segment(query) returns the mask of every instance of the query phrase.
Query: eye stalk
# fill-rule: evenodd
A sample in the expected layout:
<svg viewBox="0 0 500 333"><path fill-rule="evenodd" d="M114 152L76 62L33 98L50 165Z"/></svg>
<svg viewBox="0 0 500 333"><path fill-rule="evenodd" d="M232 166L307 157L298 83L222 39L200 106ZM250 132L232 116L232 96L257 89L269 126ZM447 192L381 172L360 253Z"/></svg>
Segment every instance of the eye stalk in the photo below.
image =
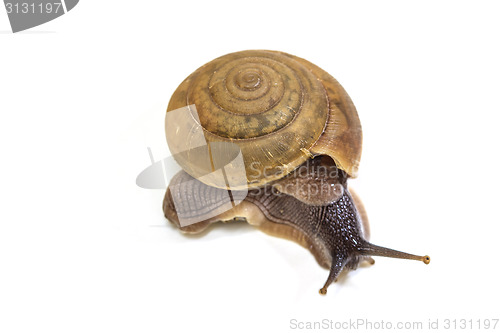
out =
<svg viewBox="0 0 500 333"><path fill-rule="evenodd" d="M430 258L428 255L420 256L407 253L383 247L375 245L365 241L358 250L358 255L354 254L353 256L359 256L356 258L346 258L342 256L338 256L334 257L329 276L324 286L319 290L319 294L326 295L328 286L335 281L338 275L347 264L354 259L356 262L361 259L359 257L367 256L369 257L364 259L373 264L374 260L370 256L378 256L402 259L421 261L425 264L430 264Z"/></svg>
<svg viewBox="0 0 500 333"><path fill-rule="evenodd" d="M420 256L407 253L375 245L367 242L364 248L360 249L360 253L370 256L378 256L394 258L421 261L426 264L430 264L430 258L428 255Z"/></svg>

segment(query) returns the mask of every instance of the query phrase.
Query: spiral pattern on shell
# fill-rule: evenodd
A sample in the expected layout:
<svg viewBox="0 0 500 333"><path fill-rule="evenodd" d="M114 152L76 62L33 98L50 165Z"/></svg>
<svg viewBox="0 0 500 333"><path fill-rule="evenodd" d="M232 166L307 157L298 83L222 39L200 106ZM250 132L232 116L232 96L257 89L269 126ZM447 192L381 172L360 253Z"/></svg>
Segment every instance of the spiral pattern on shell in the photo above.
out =
<svg viewBox="0 0 500 333"><path fill-rule="evenodd" d="M331 117L332 107L335 108L324 84L322 75L329 80L336 81L324 71L302 59L282 52L257 50L232 53L218 58L202 66L188 77L179 87L173 95L168 107L168 111L195 104L199 121L207 142L229 142L237 144L241 150L247 173L246 183L251 187L257 187L286 175L314 154L313 148L325 131L329 121L333 120L342 126L342 119L336 120ZM177 158L183 169L194 177L205 175L214 170L204 170L186 156ZM176 137L167 131L167 141L171 149L177 145L182 145L189 136Z"/></svg>
<svg viewBox="0 0 500 333"><path fill-rule="evenodd" d="M317 128L316 140L324 127L328 112L327 101L322 87L313 75L286 56L264 52L254 52L254 54L234 54L219 58L204 67L190 86L187 95L188 103L197 105L200 121L204 129L217 136L234 139L246 139L264 136L278 131L296 120L296 116L306 108L311 110L309 117L315 116L307 125L312 125Z"/></svg>

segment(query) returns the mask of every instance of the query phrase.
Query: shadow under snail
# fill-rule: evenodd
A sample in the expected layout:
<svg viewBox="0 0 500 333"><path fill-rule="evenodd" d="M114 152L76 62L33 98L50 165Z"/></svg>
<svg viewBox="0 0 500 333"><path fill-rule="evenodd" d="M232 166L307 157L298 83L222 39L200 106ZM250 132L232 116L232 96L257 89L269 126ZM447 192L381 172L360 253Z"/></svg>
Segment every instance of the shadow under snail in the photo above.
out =
<svg viewBox="0 0 500 333"><path fill-rule="evenodd" d="M335 281L341 271L356 269L361 261L375 262L371 256L379 256L417 260L429 264L429 256L418 256L371 244L367 216L361 201L347 185L348 179L356 177L361 154L362 132L357 112L350 98L340 84L329 74L306 60L283 52L259 50L250 50L225 55L205 64L185 79L173 94L167 109L166 128L167 143L174 157L183 169L170 182L163 204L163 210L167 219L186 233L199 233L215 222L245 221L269 234L292 240L310 250L320 265L331 271L320 293L326 294L328 286ZM243 177L231 171L237 154L242 158ZM185 110L188 116L168 117L176 110ZM216 152L217 143L237 146L236 152L224 146ZM216 161L216 154L223 155L225 167ZM200 135L205 144L199 143Z"/></svg>

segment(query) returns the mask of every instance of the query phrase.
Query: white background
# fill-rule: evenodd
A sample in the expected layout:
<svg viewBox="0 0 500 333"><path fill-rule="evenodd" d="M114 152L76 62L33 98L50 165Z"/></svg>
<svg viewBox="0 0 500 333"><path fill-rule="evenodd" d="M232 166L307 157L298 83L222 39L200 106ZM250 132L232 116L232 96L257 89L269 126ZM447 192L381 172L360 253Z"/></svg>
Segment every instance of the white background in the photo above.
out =
<svg viewBox="0 0 500 333"><path fill-rule="evenodd" d="M257 332L291 332L290 319L304 321L367 319L375 322L422 321L425 329L429 319L438 319L444 329L444 319L475 319L498 318L499 169L500 7L495 1L315 1L307 2L277 1L174 1L82 1L65 16L23 33L11 34L6 12L0 7L0 194L0 332ZM350 183L363 199L370 217L373 243L432 257L431 264L382 258L372 267L361 267L330 287L327 297L317 294L328 275L308 251L291 242L267 236L247 225L220 225L201 237L184 237L163 218L161 207L163 191L144 190L134 185L137 174L149 165L148 145L159 159L166 150L163 133L163 116L170 96L179 83L195 69L219 55L246 49L267 49L284 51L304 58L322 67L340 81L356 104L364 131L364 144L359 178Z"/></svg>

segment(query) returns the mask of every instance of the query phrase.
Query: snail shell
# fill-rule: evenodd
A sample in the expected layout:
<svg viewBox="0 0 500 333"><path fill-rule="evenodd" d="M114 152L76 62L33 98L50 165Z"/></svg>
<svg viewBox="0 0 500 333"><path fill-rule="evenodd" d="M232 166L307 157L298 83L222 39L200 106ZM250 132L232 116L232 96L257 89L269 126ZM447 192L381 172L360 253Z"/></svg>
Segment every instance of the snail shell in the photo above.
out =
<svg viewBox="0 0 500 333"><path fill-rule="evenodd" d="M348 187L348 179L356 176L361 152L362 133L358 115L348 95L334 78L318 67L303 59L281 52L253 50L229 54L216 59L199 68L184 81L173 94L167 112L166 137L170 149L183 169L171 181L163 203L164 215L185 233L199 233L215 222L245 221L270 234L295 241L311 251L320 265L331 271L320 293L325 294L329 286L343 269L355 269L362 260L374 262L371 256L382 256L418 260L427 264L431 259L427 256L416 256L369 243L369 228L366 213L359 199ZM229 170L225 176L230 181L222 184L213 176L214 164L211 158L210 145L222 142L236 145L243 158L246 177L240 178ZM170 124L168 113L187 106L191 119L179 118ZM192 151L192 143L201 131L207 143ZM227 189L227 183L232 184L229 197ZM200 163L202 159L211 163Z"/></svg>
<svg viewBox="0 0 500 333"><path fill-rule="evenodd" d="M201 67L184 80L171 97L167 112L195 104L200 127L180 123L176 128L167 127L167 142L171 151L180 152L190 149L191 137L202 130L207 142L228 142L237 144L241 151L246 169L246 182L234 180L232 188L256 188L283 177L312 157L318 155L328 155L351 177L356 177L361 153L362 134L361 127L355 107L346 92L334 78L320 68L305 60L282 52L253 50L229 54L218 58ZM203 176L203 182L210 186L222 187L209 174L213 171L203 163L199 163L200 155L209 154L208 150L194 154L177 154L176 159L183 169L194 178Z"/></svg>

